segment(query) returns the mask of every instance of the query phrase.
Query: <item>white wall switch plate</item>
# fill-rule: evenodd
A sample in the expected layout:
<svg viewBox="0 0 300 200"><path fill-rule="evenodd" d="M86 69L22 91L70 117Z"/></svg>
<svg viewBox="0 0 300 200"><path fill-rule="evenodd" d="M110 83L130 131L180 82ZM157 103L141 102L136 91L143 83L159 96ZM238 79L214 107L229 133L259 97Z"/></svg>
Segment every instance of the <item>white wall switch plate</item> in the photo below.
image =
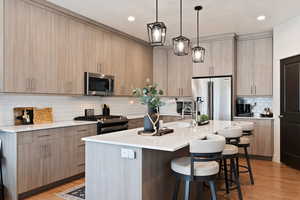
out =
<svg viewBox="0 0 300 200"><path fill-rule="evenodd" d="M136 159L136 152L134 150L130 149L128 149L122 148L121 151L121 158L130 159Z"/></svg>
<svg viewBox="0 0 300 200"><path fill-rule="evenodd" d="M126 149L121 149L121 158L128 158L128 150Z"/></svg>

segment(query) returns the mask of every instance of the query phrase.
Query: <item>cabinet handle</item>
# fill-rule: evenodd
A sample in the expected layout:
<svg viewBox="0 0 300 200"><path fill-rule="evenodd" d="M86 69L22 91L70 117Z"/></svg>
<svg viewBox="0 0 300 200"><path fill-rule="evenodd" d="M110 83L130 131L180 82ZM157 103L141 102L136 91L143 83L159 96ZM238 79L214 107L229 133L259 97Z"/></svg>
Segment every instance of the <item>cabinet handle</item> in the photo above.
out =
<svg viewBox="0 0 300 200"><path fill-rule="evenodd" d="M35 84L36 86L35 81L34 77L31 81L31 88L32 90L36 90Z"/></svg>
<svg viewBox="0 0 300 200"><path fill-rule="evenodd" d="M254 89L255 95L256 93L256 86L255 84Z"/></svg>
<svg viewBox="0 0 300 200"><path fill-rule="evenodd" d="M86 132L88 130L86 129L80 129L82 130L77 130L77 132Z"/></svg>
<svg viewBox="0 0 300 200"><path fill-rule="evenodd" d="M30 79L26 79L26 90L30 90Z"/></svg>
<svg viewBox="0 0 300 200"><path fill-rule="evenodd" d="M49 137L52 135L42 135L38 136L38 138L42 138Z"/></svg>
<svg viewBox="0 0 300 200"><path fill-rule="evenodd" d="M253 94L253 85L251 85L251 94Z"/></svg>
<svg viewBox="0 0 300 200"><path fill-rule="evenodd" d="M85 146L85 144L82 144L77 146L80 147L78 148L83 147Z"/></svg>

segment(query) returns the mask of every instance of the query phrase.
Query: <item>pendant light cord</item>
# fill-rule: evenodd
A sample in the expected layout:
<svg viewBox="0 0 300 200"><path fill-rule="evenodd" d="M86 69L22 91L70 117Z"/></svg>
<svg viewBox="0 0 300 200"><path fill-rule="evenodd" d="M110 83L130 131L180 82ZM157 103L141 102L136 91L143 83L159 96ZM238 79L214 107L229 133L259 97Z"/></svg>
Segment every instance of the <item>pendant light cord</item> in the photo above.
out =
<svg viewBox="0 0 300 200"><path fill-rule="evenodd" d="M182 36L182 0L180 0L180 36Z"/></svg>
<svg viewBox="0 0 300 200"><path fill-rule="evenodd" d="M158 22L158 0L156 0L156 22Z"/></svg>
<svg viewBox="0 0 300 200"><path fill-rule="evenodd" d="M199 9L197 12L197 46L199 46Z"/></svg>

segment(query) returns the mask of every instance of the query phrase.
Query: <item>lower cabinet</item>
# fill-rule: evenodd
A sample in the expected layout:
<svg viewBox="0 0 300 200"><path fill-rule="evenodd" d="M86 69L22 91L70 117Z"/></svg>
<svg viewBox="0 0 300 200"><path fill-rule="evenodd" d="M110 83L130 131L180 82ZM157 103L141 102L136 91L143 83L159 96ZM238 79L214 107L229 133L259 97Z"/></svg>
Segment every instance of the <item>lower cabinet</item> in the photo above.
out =
<svg viewBox="0 0 300 200"><path fill-rule="evenodd" d="M50 129L46 130L18 133L17 138L17 182L18 194L24 193L55 182L67 178L84 172L85 164L85 148L84 143L81 138L89 136L96 135L96 125L84 125L84 126Z"/></svg>
<svg viewBox="0 0 300 200"><path fill-rule="evenodd" d="M273 157L274 147L274 124L273 120L267 119L252 120L250 119L234 119L234 121L250 121L254 123L254 128L255 126L252 136L250 136L251 142L249 150L249 154L259 156L269 157Z"/></svg>

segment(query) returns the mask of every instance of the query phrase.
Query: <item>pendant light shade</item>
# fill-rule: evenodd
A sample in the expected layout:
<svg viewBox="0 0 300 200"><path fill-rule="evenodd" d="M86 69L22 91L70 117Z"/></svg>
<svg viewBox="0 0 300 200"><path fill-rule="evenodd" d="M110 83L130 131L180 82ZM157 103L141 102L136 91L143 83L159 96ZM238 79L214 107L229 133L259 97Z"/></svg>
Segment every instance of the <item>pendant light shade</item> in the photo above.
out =
<svg viewBox="0 0 300 200"><path fill-rule="evenodd" d="M149 42L151 46L163 46L165 42L166 38L166 33L167 29L164 23L162 22L158 22L158 0L156 0L156 21L153 23L151 23L147 24L147 28L148 34Z"/></svg>
<svg viewBox="0 0 300 200"><path fill-rule="evenodd" d="M205 50L204 48L200 46L199 41L199 13L201 9L202 11L202 6L196 6L195 9L197 13L197 42L196 46L192 48L192 59L194 63L203 63L205 59Z"/></svg>
<svg viewBox="0 0 300 200"><path fill-rule="evenodd" d="M180 36L176 37L172 39L173 47L174 54L178 56L184 56L189 54L190 44L190 40L182 35L182 0L180 0Z"/></svg>

